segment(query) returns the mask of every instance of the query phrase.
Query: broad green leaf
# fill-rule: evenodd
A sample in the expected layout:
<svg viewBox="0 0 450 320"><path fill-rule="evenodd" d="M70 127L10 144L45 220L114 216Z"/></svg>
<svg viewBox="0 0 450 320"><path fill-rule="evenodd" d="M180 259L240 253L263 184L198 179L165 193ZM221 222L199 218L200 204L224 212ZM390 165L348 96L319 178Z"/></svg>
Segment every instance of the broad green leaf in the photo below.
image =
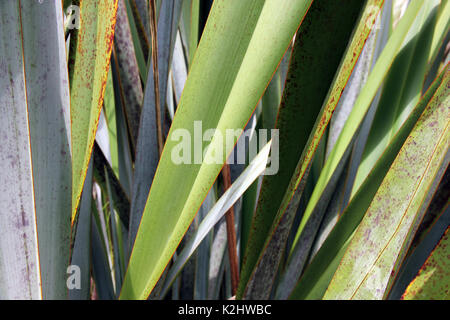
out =
<svg viewBox="0 0 450 320"><path fill-rule="evenodd" d="M246 124L279 63L311 1L301 0L282 2L273 0L261 1L220 0L214 2L201 42L196 52L193 64L159 164L147 202L131 256L120 299L144 299L148 296L170 259L222 167L234 144L225 146L220 136L225 137L225 129L242 129ZM186 130L192 138L194 131L194 121L201 121L204 129L216 128L216 132L212 138L202 164L175 164L171 158L180 142L174 136L174 131L181 128ZM216 155L217 163L208 164ZM204 140L201 144L202 150L208 144ZM201 153L192 152L196 159ZM171 191L176 192L178 197L173 197ZM267 47L267 40L271 45Z"/></svg>
<svg viewBox="0 0 450 320"><path fill-rule="evenodd" d="M312 213L332 177L334 177L335 171L345 154L349 151L349 147L354 140L355 134L363 120L380 86L389 70L403 43L411 26L415 20L417 15L424 4L424 1L412 1L405 14L397 27L394 31L379 58L364 87L361 92L349 117L336 143L325 164L307 207L296 235L295 244L298 240L300 235Z"/></svg>
<svg viewBox="0 0 450 320"><path fill-rule="evenodd" d="M417 103L421 97L431 40L436 20L437 9L439 1L433 0L429 0L423 8L421 13L409 32L403 48L395 60L386 78L380 100L365 148L359 168L356 176L352 194L354 194L398 129L409 115L412 109Z"/></svg>
<svg viewBox="0 0 450 320"><path fill-rule="evenodd" d="M267 298L279 263L282 251L299 202L289 203L294 193L303 191L303 186L299 186L298 180L302 180L311 165L311 161L327 123L326 114L331 115L366 39L370 31L366 24L367 17L362 20L348 54L343 66L343 70L337 83L339 93L332 91L332 96L336 95L321 114L321 108L346 49L349 40L364 3L360 1L353 1L351 6L345 8L336 2L314 1L296 36L285 88L276 126L280 131L280 169L277 175L264 177L256 211L252 222L252 226L244 258L239 288L237 296L256 299ZM310 142L311 129L317 142ZM315 126L318 115L321 120L318 130ZM251 288L258 284L259 288ZM289 212L285 212L289 205ZM382 1L377 1L380 6Z"/></svg>
<svg viewBox="0 0 450 320"><path fill-rule="evenodd" d="M449 272L450 268L449 260L450 250L450 228L446 228L448 229L430 256L420 270L417 276L409 286L402 297L403 300L448 300L450 297L449 285L450 287L450 276Z"/></svg>
<svg viewBox="0 0 450 320"><path fill-rule="evenodd" d="M391 166L380 187L374 197L361 223L357 229L324 296L324 299L379 299L383 298L399 268L398 263L402 261L420 222L433 193L448 164L447 152L450 141L449 122L449 110L450 100L447 71L447 79L437 92L429 107L425 110Z"/></svg>
<svg viewBox="0 0 450 320"><path fill-rule="evenodd" d="M321 299L323 296L356 229L361 221L389 168L415 124L426 107L429 105L437 90L445 90L450 78L444 78L445 73L442 73L436 80L415 108L408 119L396 134L389 146L387 147L366 179L343 212L335 227L334 227L316 255L303 274L290 297L290 299Z"/></svg>
<svg viewBox="0 0 450 320"><path fill-rule="evenodd" d="M103 103L103 97L108 73L114 33L115 20L117 8L117 0L110 3L98 0L79 0L80 10L80 29L73 33L69 62L71 98L71 136L73 160L72 165L72 224L76 214L91 154L100 113Z"/></svg>
<svg viewBox="0 0 450 320"><path fill-rule="evenodd" d="M376 22L371 34L367 40L360 58L345 89L335 112L330 123L330 127L327 138L327 151L326 160L334 147L335 143L341 132L358 96L365 84L369 75L385 46L390 35L390 28L392 13L392 0L386 0L383 6L382 11ZM315 240L310 253L310 259L314 256L342 213L343 209L348 205L357 171L360 165L361 159L379 102L382 89L379 89L371 104L358 132L350 153L347 160L342 162L348 162L345 166L338 181L334 193L333 184L329 185L333 193L327 207ZM297 241L297 248L302 247Z"/></svg>
<svg viewBox="0 0 450 320"><path fill-rule="evenodd" d="M178 254L168 274L162 294L164 296L168 290L185 263L198 247L202 241L225 214L243 194L248 188L265 170L270 150L271 143L268 143L252 161L249 165L230 187L222 196L205 216L198 228L188 241L181 253Z"/></svg>
<svg viewBox="0 0 450 320"><path fill-rule="evenodd" d="M298 204L303 193L303 189L307 180L309 170L315 154L315 151L318 147L335 108L346 85L372 28L376 20L376 17L384 1L369 1L365 7L371 10L365 10L365 13L360 22L353 38L346 53L331 90L328 95L325 103L320 112L313 129L308 142L308 147L304 150L295 170L288 188L282 202L276 221L280 221L285 212L292 216L295 212ZM294 205L290 206L291 201Z"/></svg>

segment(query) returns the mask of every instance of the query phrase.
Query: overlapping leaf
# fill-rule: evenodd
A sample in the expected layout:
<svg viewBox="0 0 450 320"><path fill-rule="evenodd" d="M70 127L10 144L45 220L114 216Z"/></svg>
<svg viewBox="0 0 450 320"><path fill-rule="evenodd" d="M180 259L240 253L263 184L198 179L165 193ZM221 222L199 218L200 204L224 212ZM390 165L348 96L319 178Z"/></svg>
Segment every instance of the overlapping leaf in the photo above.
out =
<svg viewBox="0 0 450 320"><path fill-rule="evenodd" d="M216 128L224 138L226 129L238 129L244 127L290 42L300 22L312 2L301 0L282 2L272 0L264 1L215 1L208 22L195 56L193 64L159 164L136 239L121 294L122 299L138 298L142 299L147 297L161 274L215 179L233 146L225 146L216 133L212 139L205 158L210 160L214 154L214 148L218 154L218 163L208 164L173 164L171 157L173 152L178 143L172 139L177 128L183 128L193 137L195 120L201 121L204 129ZM177 197L173 198L169 190L177 191ZM265 42L270 39L271 43L269 48ZM202 149L207 144L203 140Z"/></svg>
<svg viewBox="0 0 450 320"><path fill-rule="evenodd" d="M323 298L334 299L381 299L387 292L410 243L426 208L436 187L448 165L448 148L450 140L449 127L449 88L448 77L437 92L429 107L424 112L400 151L372 201L361 223L355 233Z"/></svg>
<svg viewBox="0 0 450 320"><path fill-rule="evenodd" d="M334 16L335 10L344 9L335 3L318 1L313 3L312 9L315 9L302 25L296 41L286 87L277 125L281 132L280 158L282 162L279 174L264 180L258 205L253 222L253 238L249 240L242 272L238 296L244 296L249 279L253 278L252 283L267 287L271 285L285 241L300 200L315 152L340 97L366 41L383 1L368 1L367 8L377 8L370 11L366 10L360 21L354 36L342 62L341 58L346 46L341 42L334 43L333 40L348 41L363 3L358 2L352 11L344 10L343 12L350 15L345 19L346 29L341 29L338 36L335 33L335 28L343 23L338 15ZM341 66L331 90L329 88L340 61ZM249 290L262 293L266 298L268 293L266 288ZM333 53L333 62L329 61L331 49ZM319 68L322 77L316 78ZM326 16L320 13L328 9ZM330 47L324 46L324 41L329 43ZM318 33L323 41L318 41ZM327 64L323 63L327 58Z"/></svg>

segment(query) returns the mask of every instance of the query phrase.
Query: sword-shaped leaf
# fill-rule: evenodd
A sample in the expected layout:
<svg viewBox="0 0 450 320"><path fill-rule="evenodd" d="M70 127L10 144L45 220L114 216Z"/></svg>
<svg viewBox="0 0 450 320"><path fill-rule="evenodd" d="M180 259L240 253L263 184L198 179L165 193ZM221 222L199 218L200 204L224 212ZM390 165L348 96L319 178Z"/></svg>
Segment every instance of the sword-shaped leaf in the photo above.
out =
<svg viewBox="0 0 450 320"><path fill-rule="evenodd" d="M114 31L117 6L117 0L109 2L97 0L79 0L75 1L80 7L80 29L75 31L73 35L69 60L71 99L72 151L73 157L72 182L72 224L75 217L79 203L93 146L101 109L103 104L103 98L109 69L110 57L114 35Z"/></svg>
<svg viewBox="0 0 450 320"><path fill-rule="evenodd" d="M449 123L450 100L449 91L450 87L447 79L436 93L429 107L424 112L400 151L374 197L361 223L357 229L324 296L325 299L381 299L388 293L389 289L403 259L432 196L449 162L448 151L450 140Z"/></svg>
<svg viewBox="0 0 450 320"><path fill-rule="evenodd" d="M264 177L246 252L237 296L258 299L261 292L267 299L268 289L252 288L256 285L263 286L271 286L285 242L298 206L316 150L356 63L378 14L383 1L375 0L367 3L366 7L376 10L365 10L356 29L355 33L346 52L346 47L363 4L359 1L352 4L352 10L345 9L336 2L320 1L314 2L296 37L285 88L276 126L280 129L280 170L277 175ZM333 84L333 78L338 68L339 70Z"/></svg>
<svg viewBox="0 0 450 320"><path fill-rule="evenodd" d="M297 284L290 298L295 299L321 299L323 296L335 272L356 229L360 223L372 200L395 158L420 116L423 112L433 98L437 90L444 90L448 84L450 79L448 73L446 77L444 71L434 82L427 92L415 108L407 120L395 135L389 145L385 150L368 176L343 212L337 223L307 268Z"/></svg>
<svg viewBox="0 0 450 320"><path fill-rule="evenodd" d="M34 196L31 154L31 145L28 118L28 109L25 83L22 36L22 29L20 17L20 3L15 1L1 1L0 6L0 110L2 115L0 119L0 135L2 139L0 146L0 215L0 231L2 235L0 243L0 299L40 299L42 296L37 238L36 213L34 205Z"/></svg>
<svg viewBox="0 0 450 320"><path fill-rule="evenodd" d="M69 259L70 235L71 186L70 129L69 118L70 106L63 19L61 2L27 3L16 1L9 1L0 3L0 69L0 101L2 117L0 128L1 136L5 139L0 148L0 180L5 189L1 191L0 207L2 240L0 244L2 277L0 294L3 298L38 299L63 299L67 297L66 275Z"/></svg>
<svg viewBox="0 0 450 320"><path fill-rule="evenodd" d="M143 300L148 296L167 264L221 169L234 144L221 142L227 128L235 130L244 128L265 89L277 67L303 17L311 4L310 0L277 1L273 0L262 1L220 0L214 2L201 42L196 52L193 64L158 167L139 228L121 294L122 299L138 298ZM207 142L194 143L202 149L193 151L195 160L188 163L175 164L171 158L180 142L176 137L177 129L181 129L195 139L199 139L198 132L194 138L194 121L201 121L204 129L217 128L205 156L205 160L218 160L202 163L202 153ZM178 195L173 197L172 191Z"/></svg>

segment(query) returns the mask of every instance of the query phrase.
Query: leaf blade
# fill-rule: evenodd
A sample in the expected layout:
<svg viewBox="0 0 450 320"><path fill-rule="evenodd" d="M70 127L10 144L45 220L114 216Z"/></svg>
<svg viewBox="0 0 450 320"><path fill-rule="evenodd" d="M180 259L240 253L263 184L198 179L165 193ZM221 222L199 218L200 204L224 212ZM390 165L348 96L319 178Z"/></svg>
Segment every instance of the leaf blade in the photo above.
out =
<svg viewBox="0 0 450 320"><path fill-rule="evenodd" d="M440 87L430 105L424 112L403 146L382 183L355 234L325 294L324 299L361 298L377 299L382 298L397 270L397 265L404 255L415 229L423 214L422 208L431 199L427 199L426 193L433 189L435 179L441 180L439 176L443 174L442 167L447 167L448 161L446 157L450 137L448 129L449 119L448 115L449 95L448 76L447 81ZM349 261L350 256L354 257L357 252L361 253L364 261L360 258L353 258L353 262ZM371 253L364 255L362 245ZM408 154L415 154L414 158L410 158Z"/></svg>
<svg viewBox="0 0 450 320"><path fill-rule="evenodd" d="M288 75L285 93L285 105L281 105L278 119L281 137L281 156L280 174L264 179L260 198L253 222L254 227L253 242L248 244L237 297L242 297L247 289L249 279L254 278L256 272L265 277L264 273L273 272L276 266L268 271L265 266L274 262L275 266L279 261L280 248L276 241L283 242L290 227L298 206L315 153L324 132L361 52L377 15L377 9L362 17L336 77L332 89L326 94L335 73L345 49L342 43L334 43L328 48L317 47L315 30L320 31L321 37L333 39L333 27L327 28L327 21L332 19L331 25L339 25L339 16L332 16L336 3L315 2L311 7L315 9L310 22L307 14L305 29L301 27L296 42L292 57L294 65L292 75ZM329 65L322 63L323 56L329 56L329 50L335 50L334 46L339 46ZM338 37L349 38L354 26L351 22ZM306 105L309 110L300 109L298 103L305 95L309 101ZM383 1L369 1L366 6L380 9ZM318 80L315 75L319 67L326 80ZM353 22L360 11L353 9L349 20ZM253 281L254 284L266 285L271 282L259 279L262 281ZM330 10L324 17L320 11ZM273 252L274 259L269 262L262 262L271 258ZM300 88L295 88L298 79ZM290 77L294 80L290 87ZM319 109L322 104L324 98L326 103ZM309 63L303 63L304 57ZM275 246L268 251L268 246ZM291 114L289 108L296 112ZM315 56L316 49L319 53Z"/></svg>
<svg viewBox="0 0 450 320"><path fill-rule="evenodd" d="M0 76L0 110L2 114L0 121L0 134L3 140L0 146L0 180L2 184L0 188L0 212L2 216L0 220L0 229L2 236L0 243L0 298L5 299L42 299L37 239L36 213L34 206L34 197L31 155L30 135L28 124L28 110L23 60L22 29L20 18L20 2L0 2L0 67L2 76Z"/></svg>
<svg viewBox="0 0 450 320"><path fill-rule="evenodd" d="M73 163L72 176L72 224L75 217L79 203L89 163L101 110L103 103L103 97L107 79L114 32L115 20L117 9L117 0L111 4L96 0L92 1L80 0L80 14L81 23L80 30L75 33L76 40L71 41L72 56L69 56L71 100L71 126Z"/></svg>
<svg viewBox="0 0 450 320"><path fill-rule="evenodd" d="M121 299L138 298L142 299L147 297L165 267L219 172L231 147L225 148L215 135L211 143L222 150L222 163L202 165L175 165L170 161L171 153L177 143L172 140L173 131L177 128L183 128L193 133L194 121L201 119L205 128L216 128L224 135L226 128L243 128L250 117L252 112L283 55L299 23L299 17L303 16L311 1L292 1L280 3L276 1L270 0L264 3L259 1L216 1L214 4L183 93L152 187L137 236L122 290ZM165 190L178 190L179 197L164 202L167 195ZM264 44L267 38L273 39L273 45L269 51ZM144 253L150 249L156 253L150 257ZM212 30L223 29L217 36ZM153 226L166 226L157 231ZM266 62L260 66L259 58ZM258 61L253 58L257 53L259 57ZM206 157L211 156L211 147ZM208 111L207 106L215 106ZM194 91L203 93L194 95ZM238 46L231 45L238 42ZM220 112L211 111L216 109Z"/></svg>

